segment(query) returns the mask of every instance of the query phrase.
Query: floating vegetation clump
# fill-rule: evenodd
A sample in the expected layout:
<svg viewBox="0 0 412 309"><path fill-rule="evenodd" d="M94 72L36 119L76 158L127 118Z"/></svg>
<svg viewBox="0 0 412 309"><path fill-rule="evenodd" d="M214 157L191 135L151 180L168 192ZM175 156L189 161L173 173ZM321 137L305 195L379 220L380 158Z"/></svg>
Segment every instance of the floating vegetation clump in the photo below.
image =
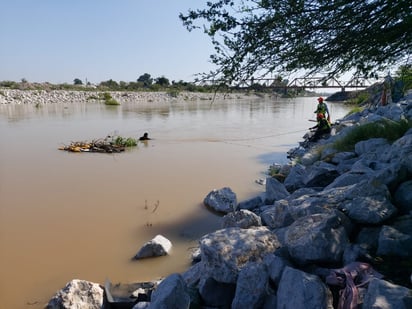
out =
<svg viewBox="0 0 412 309"><path fill-rule="evenodd" d="M93 140L89 142L86 141L72 142L68 145L60 147L59 146L59 150L63 150L71 152L87 152L110 153L117 153L125 151L126 148L131 147L137 146L137 140L129 137L127 138L119 136L107 136L106 138L102 139Z"/></svg>

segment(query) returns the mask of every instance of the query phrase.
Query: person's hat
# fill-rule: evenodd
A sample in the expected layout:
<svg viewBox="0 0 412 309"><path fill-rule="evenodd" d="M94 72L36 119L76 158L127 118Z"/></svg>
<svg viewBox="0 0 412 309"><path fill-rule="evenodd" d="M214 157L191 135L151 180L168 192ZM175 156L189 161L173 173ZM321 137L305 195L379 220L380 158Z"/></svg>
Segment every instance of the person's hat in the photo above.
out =
<svg viewBox="0 0 412 309"><path fill-rule="evenodd" d="M324 101L323 100L322 96L321 98L320 96L317 100L320 102Z"/></svg>

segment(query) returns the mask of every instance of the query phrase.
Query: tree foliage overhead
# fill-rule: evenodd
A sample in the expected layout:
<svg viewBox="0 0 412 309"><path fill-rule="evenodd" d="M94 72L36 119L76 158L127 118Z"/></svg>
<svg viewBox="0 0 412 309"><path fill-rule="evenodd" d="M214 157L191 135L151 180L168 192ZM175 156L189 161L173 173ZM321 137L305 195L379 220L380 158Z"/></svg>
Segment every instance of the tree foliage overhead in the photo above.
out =
<svg viewBox="0 0 412 309"><path fill-rule="evenodd" d="M254 75L264 76L269 73L292 72L302 69L312 73L322 71L334 75L353 70L357 73L365 75L381 70L409 56L412 49L412 0L359 0L355 1L341 0L221 0L208 2L203 9L189 10L187 14L179 14L183 24L189 31L200 27L210 37L215 48L215 54L211 56L211 60L219 69L209 73L208 77L220 77L231 81L247 79Z"/></svg>

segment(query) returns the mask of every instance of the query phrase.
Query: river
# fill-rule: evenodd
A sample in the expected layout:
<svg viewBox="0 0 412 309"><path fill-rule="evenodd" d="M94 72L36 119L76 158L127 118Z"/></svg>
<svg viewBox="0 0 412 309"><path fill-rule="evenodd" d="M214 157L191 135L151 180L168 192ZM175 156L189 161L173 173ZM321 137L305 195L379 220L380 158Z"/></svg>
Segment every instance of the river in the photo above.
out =
<svg viewBox="0 0 412 309"><path fill-rule="evenodd" d="M38 107L34 105L0 105L0 277L0 294L3 308L43 308L50 298L69 281L76 278L102 283L108 278L113 282L131 282L153 280L174 272L183 272L190 264L190 248L195 247L199 237L220 227L221 218L204 208L203 199L213 189L231 187L240 202L263 192L265 188L255 181L265 177L271 163L287 163L286 152L297 145L308 128L315 124L308 119L315 119L316 98L276 99L261 99L245 100L128 103L120 106L107 106L101 103L50 104ZM88 141L112 135L137 138L147 131L152 139L120 154L70 153L57 149L74 141ZM174 243L170 256L135 261L131 259L142 245L159 233ZM333 121L344 116L350 108L337 103L328 103Z"/></svg>

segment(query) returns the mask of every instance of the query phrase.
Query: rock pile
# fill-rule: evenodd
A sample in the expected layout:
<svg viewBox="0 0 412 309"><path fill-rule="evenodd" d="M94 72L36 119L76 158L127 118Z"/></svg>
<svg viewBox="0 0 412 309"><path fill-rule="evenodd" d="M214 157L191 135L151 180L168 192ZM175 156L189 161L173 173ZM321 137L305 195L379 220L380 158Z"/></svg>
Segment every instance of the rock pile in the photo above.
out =
<svg viewBox="0 0 412 309"><path fill-rule="evenodd" d="M77 90L79 91L59 90L28 90L6 89L0 89L0 104L46 104L65 103L69 104L75 102L80 103L84 103L101 100L102 91L97 91L91 90L87 91ZM236 99L245 98L240 94L235 94L219 93L213 94L207 93L189 92L183 91L177 94L172 94L165 92L140 92L110 91L109 93L113 99L121 104L125 103L144 102L171 102L177 100L202 100L225 99Z"/></svg>
<svg viewBox="0 0 412 309"><path fill-rule="evenodd" d="M204 202L224 213L222 229L206 235L199 240L199 254L194 259L194 263L186 272L169 276L161 282L153 293L150 302L136 304L134 308L314 308L412 308L412 129L392 143L379 137L358 142L353 151L339 152L332 147L333 143L358 125L385 119L391 121L412 120L412 92L399 103L376 107L345 117L336 128L334 135L312 147L300 149L292 162L279 168L284 175L282 182L272 177L267 177L265 194L233 205L237 198L229 188L212 191Z"/></svg>

